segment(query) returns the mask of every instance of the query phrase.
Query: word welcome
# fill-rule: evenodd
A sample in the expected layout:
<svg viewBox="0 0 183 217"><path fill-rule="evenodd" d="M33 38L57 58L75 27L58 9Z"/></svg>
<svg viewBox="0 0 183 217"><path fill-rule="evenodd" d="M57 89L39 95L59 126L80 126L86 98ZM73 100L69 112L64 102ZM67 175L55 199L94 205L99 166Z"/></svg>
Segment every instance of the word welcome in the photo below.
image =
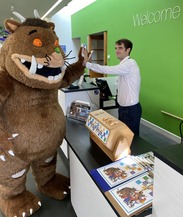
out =
<svg viewBox="0 0 183 217"><path fill-rule="evenodd" d="M180 6L175 6L172 8L162 9L161 11L151 12L147 11L146 13L142 13L134 15L133 16L133 23L134 27L138 26L142 26L157 23L173 19L175 19L179 18L181 13L181 9Z"/></svg>

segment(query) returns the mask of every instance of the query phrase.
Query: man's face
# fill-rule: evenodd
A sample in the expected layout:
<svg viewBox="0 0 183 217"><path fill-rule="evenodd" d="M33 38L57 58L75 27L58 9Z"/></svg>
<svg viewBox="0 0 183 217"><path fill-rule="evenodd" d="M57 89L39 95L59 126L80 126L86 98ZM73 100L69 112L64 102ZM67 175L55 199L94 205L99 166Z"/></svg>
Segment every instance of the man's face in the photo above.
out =
<svg viewBox="0 0 183 217"><path fill-rule="evenodd" d="M117 59L123 60L125 57L129 56L130 48L126 49L124 46L124 44L119 45L117 44L115 45L116 55Z"/></svg>

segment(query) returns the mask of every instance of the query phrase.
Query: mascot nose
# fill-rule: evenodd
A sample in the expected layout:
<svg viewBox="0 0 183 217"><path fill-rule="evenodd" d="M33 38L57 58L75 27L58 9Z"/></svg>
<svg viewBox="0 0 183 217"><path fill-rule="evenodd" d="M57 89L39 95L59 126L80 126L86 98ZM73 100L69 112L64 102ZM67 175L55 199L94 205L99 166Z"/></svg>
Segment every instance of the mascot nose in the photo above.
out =
<svg viewBox="0 0 183 217"><path fill-rule="evenodd" d="M56 53L60 53L60 51L59 47L58 47L54 48L54 49Z"/></svg>

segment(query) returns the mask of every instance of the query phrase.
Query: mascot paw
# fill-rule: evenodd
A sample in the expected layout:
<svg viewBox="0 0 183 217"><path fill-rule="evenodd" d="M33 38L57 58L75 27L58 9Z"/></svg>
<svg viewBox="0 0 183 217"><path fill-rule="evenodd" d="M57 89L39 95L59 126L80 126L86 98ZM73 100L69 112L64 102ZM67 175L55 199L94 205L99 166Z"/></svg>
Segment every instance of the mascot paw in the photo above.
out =
<svg viewBox="0 0 183 217"><path fill-rule="evenodd" d="M60 174L55 174L52 179L43 186L38 186L38 190L43 194L49 197L60 200L64 199L70 192L70 179Z"/></svg>
<svg viewBox="0 0 183 217"><path fill-rule="evenodd" d="M14 197L10 199L4 199L0 198L0 206L1 210L6 217L25 217L30 216L41 207L41 203L38 197L37 197L28 191L24 191L23 193Z"/></svg>

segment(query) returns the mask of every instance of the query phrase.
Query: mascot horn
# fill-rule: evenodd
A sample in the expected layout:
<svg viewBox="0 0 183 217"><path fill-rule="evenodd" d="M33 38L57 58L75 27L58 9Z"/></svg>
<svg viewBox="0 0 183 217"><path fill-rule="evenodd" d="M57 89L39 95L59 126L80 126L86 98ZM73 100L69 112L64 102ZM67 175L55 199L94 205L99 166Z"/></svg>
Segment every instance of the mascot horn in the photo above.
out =
<svg viewBox="0 0 183 217"><path fill-rule="evenodd" d="M1 49L0 56L0 208L3 214L7 217L25 217L31 215L40 208L41 204L40 199L26 189L26 175L31 167L37 186L38 191L50 197L60 200L64 199L69 192L69 179L61 174L56 173L56 164L57 150L62 143L65 133L65 118L61 108L58 102L58 89L68 86L82 75L84 71L82 52L82 48L80 49L77 62L69 65L66 61L67 57L59 45L59 40L54 30L54 24L40 19L39 14L35 10L35 18L27 18L27 19L15 12L14 14L20 18L21 23L11 19L5 20L5 28L10 32Z"/></svg>

